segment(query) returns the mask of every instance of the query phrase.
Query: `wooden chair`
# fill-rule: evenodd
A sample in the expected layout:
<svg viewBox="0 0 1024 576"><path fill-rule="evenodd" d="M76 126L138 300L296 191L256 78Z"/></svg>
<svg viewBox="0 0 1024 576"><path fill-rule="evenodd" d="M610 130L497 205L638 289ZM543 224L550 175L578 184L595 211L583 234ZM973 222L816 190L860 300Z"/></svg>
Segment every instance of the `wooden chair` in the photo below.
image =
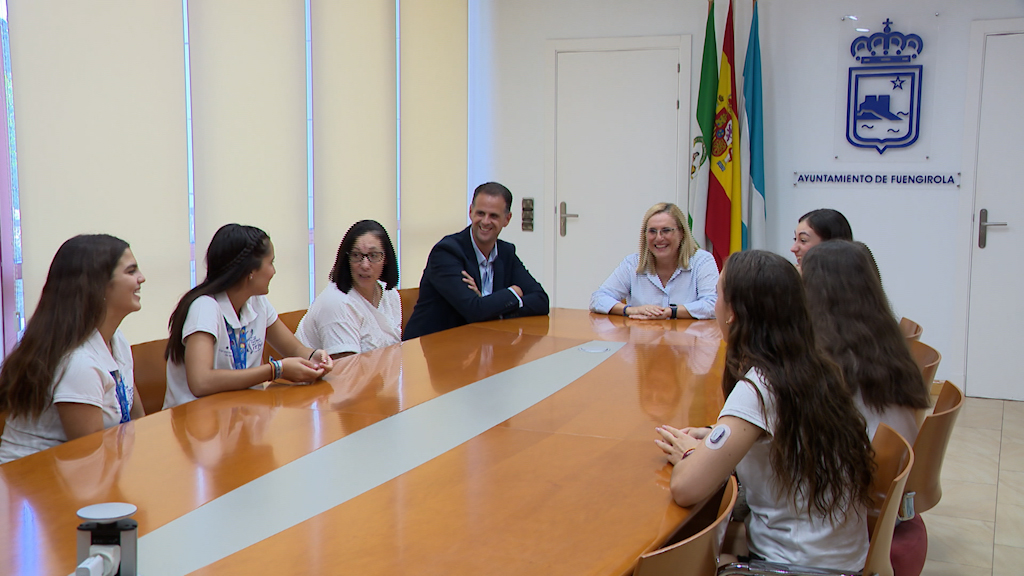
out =
<svg viewBox="0 0 1024 576"><path fill-rule="evenodd" d="M401 325L403 333L408 321L412 314L415 305L418 299L419 291L419 287L400 289L398 290L401 302L402 312L402 321Z"/></svg>
<svg viewBox="0 0 1024 576"><path fill-rule="evenodd" d="M683 527L690 535L675 543L654 551L640 555L632 576L713 576L716 572L720 552L727 525L737 498L737 482L735 477L731 476L724 486L699 510L695 509L692 514L697 515L705 511L716 512L703 520L699 518L687 522Z"/></svg>
<svg viewBox="0 0 1024 576"><path fill-rule="evenodd" d="M146 414L151 414L161 410L163 405L166 388L166 361L164 355L168 339L162 339L136 344L131 347L134 365L134 379Z"/></svg>
<svg viewBox="0 0 1024 576"><path fill-rule="evenodd" d="M306 309L302 309L283 313L279 313L278 318L292 333L295 333L299 324L307 311ZM266 345L264 346L263 363L268 363L271 353L272 346ZM280 356L280 352L273 350Z"/></svg>
<svg viewBox="0 0 1024 576"><path fill-rule="evenodd" d="M918 340L908 340L912 355L921 372L925 385L930 387L934 379L939 364L941 360L941 356L939 352L930 346Z"/></svg>
<svg viewBox="0 0 1024 576"><path fill-rule="evenodd" d="M895 528L891 553L891 558L896 576L920 576L927 558L928 542L927 529L920 513L932 509L940 500L942 494L940 480L942 464L955 421L964 403L963 393L949 381L944 381L933 412L925 419L914 445L915 463L904 490L904 499L914 503L908 510L915 513L914 517L901 523Z"/></svg>
<svg viewBox="0 0 1024 576"><path fill-rule="evenodd" d="M922 326L915 322L903 316L900 320L899 325L902 333L907 340L920 340L923 330Z"/></svg>
<svg viewBox="0 0 1024 576"><path fill-rule="evenodd" d="M835 576L847 574L851 576L894 576L890 555L893 533L904 489L914 462L913 450L905 439L883 422L878 427L872 443L875 450L876 469L871 488L872 500L879 503L880 514L870 529L870 545L865 566L861 572L849 572L758 561L730 564L719 568L718 576L760 575L767 576Z"/></svg>
<svg viewBox="0 0 1024 576"><path fill-rule="evenodd" d="M916 463L906 483L905 493L914 493L914 509L917 514L933 508L939 501L942 494L940 478L943 461L957 416L964 403L964 396L961 390L949 381L945 380L932 414L926 417L914 445Z"/></svg>

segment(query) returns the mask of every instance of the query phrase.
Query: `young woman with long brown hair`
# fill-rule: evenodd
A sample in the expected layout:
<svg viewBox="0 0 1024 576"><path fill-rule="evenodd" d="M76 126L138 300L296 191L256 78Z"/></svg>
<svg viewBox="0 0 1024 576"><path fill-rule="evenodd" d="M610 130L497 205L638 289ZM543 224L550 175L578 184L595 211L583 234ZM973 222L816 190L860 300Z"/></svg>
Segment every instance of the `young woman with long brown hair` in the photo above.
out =
<svg viewBox="0 0 1024 576"><path fill-rule="evenodd" d="M875 262L868 248L863 243L840 240L831 240L810 248L803 260L803 278L818 344L840 367L859 409L867 421L869 435L873 436L879 422L885 422L913 444L925 409L930 406L929 391L914 360L885 295Z"/></svg>
<svg viewBox="0 0 1024 576"><path fill-rule="evenodd" d="M674 466L670 484L676 503L689 507L712 494L734 470L746 491L751 512L746 521L750 555L771 561L856 571L862 569L868 549L866 510L873 467L871 446L863 422L835 364L818 352L798 270L780 256L762 251L746 251L730 255L719 281L716 315L727 343L726 364L722 382L726 401L714 429L660 427L658 443Z"/></svg>
<svg viewBox="0 0 1024 576"><path fill-rule="evenodd" d="M0 445L0 464L142 416L144 411L134 384L131 348L118 326L128 314L141 309L140 288L145 280L127 243L115 237L101 234L76 236L64 242L53 258L39 302L20 342L4 362L0 375L0 410L9 413Z"/></svg>

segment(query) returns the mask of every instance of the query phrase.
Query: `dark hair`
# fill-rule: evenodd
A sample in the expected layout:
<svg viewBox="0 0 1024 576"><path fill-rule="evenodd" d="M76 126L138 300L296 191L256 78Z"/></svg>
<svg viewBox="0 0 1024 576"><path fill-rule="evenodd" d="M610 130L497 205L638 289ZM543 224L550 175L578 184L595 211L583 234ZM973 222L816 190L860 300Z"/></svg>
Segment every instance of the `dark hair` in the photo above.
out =
<svg viewBox="0 0 1024 576"><path fill-rule="evenodd" d="M264 257L269 253L270 237L262 230L255 227L236 224L227 224L218 229L211 240L206 256L207 272L206 279L183 296L170 317L168 325L170 334L164 357L171 362L180 363L184 361L185 346L182 340L183 327L191 304L200 296L217 294L226 290L242 280L251 272L260 268Z"/></svg>
<svg viewBox="0 0 1024 576"><path fill-rule="evenodd" d="M338 289L347 294L352 288L351 264L347 256L359 238L365 234L370 233L376 236L383 246L385 257L381 278L385 283L388 290L394 288L398 282L398 269L397 258L393 246L387 233L381 224L374 220L362 220L352 225L346 233L339 247L334 265L329 275L329 280L335 283Z"/></svg>
<svg viewBox="0 0 1024 576"><path fill-rule="evenodd" d="M501 197L505 202L506 207L505 212L506 214L511 212L513 197L508 188L501 184L496 182L488 182L478 186L474 191L472 200L474 204L478 195L483 194L495 197Z"/></svg>
<svg viewBox="0 0 1024 576"><path fill-rule="evenodd" d="M812 247L803 258L802 271L809 307L819 346L841 367L846 382L851 391L860 393L865 405L879 411L893 405L919 409L927 408L930 404L929 392L886 298L874 259L866 246L861 243L842 240L831 240Z"/></svg>
<svg viewBox="0 0 1024 576"><path fill-rule="evenodd" d="M722 296L732 311L733 321L729 326L726 357L722 386L726 397L752 368L760 372L766 387L773 395L776 414L770 449L770 462L782 494L796 502L798 495L806 496L810 511L831 519L841 518L854 505L868 503L873 470L873 453L863 417L857 410L837 366L817 350L800 275L793 266L780 256L766 251L753 250L735 253L729 257L723 271Z"/></svg>
<svg viewBox="0 0 1024 576"><path fill-rule="evenodd" d="M119 261L129 246L124 240L105 234L76 236L64 242L54 256L36 309L27 326L22 339L3 363L0 373L0 411L8 411L15 416L28 415L38 418L51 402L52 388L63 357L83 343L104 320L106 309L105 297L107 288Z"/></svg>
<svg viewBox="0 0 1024 576"><path fill-rule="evenodd" d="M811 229L823 240L838 239L853 241L853 236L852 229L848 221L842 213L832 209L817 209L804 214L797 222L806 222Z"/></svg>

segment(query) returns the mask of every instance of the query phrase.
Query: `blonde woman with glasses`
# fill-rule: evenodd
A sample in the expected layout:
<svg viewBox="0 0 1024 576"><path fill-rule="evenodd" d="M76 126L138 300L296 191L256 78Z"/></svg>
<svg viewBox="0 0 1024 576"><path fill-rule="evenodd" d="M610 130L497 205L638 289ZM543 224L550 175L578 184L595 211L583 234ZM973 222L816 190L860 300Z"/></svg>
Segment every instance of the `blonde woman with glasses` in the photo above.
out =
<svg viewBox="0 0 1024 576"><path fill-rule="evenodd" d="M638 253L627 256L591 297L590 308L592 312L626 316L636 319L709 319L715 317L716 289L719 273L715 260L709 252L698 249L681 210L673 203L660 203L651 207L645 215L641 231Z"/></svg>
<svg viewBox="0 0 1024 576"><path fill-rule="evenodd" d="M330 283L315 300L298 326L296 336L307 347L325 350L334 359L394 344L401 342L401 302L396 287L398 280L398 268L394 248L385 229L375 220L362 220L353 225L347 232L340 245L334 266L329 276Z"/></svg>

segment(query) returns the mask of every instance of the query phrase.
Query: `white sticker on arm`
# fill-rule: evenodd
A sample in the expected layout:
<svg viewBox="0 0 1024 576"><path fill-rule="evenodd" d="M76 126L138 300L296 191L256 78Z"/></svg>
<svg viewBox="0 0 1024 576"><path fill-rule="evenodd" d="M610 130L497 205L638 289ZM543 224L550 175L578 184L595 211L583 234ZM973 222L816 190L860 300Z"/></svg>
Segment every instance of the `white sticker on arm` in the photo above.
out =
<svg viewBox="0 0 1024 576"><path fill-rule="evenodd" d="M705 438L705 445L710 449L715 450L719 449L724 445L731 433L731 430L727 424L717 424Z"/></svg>

